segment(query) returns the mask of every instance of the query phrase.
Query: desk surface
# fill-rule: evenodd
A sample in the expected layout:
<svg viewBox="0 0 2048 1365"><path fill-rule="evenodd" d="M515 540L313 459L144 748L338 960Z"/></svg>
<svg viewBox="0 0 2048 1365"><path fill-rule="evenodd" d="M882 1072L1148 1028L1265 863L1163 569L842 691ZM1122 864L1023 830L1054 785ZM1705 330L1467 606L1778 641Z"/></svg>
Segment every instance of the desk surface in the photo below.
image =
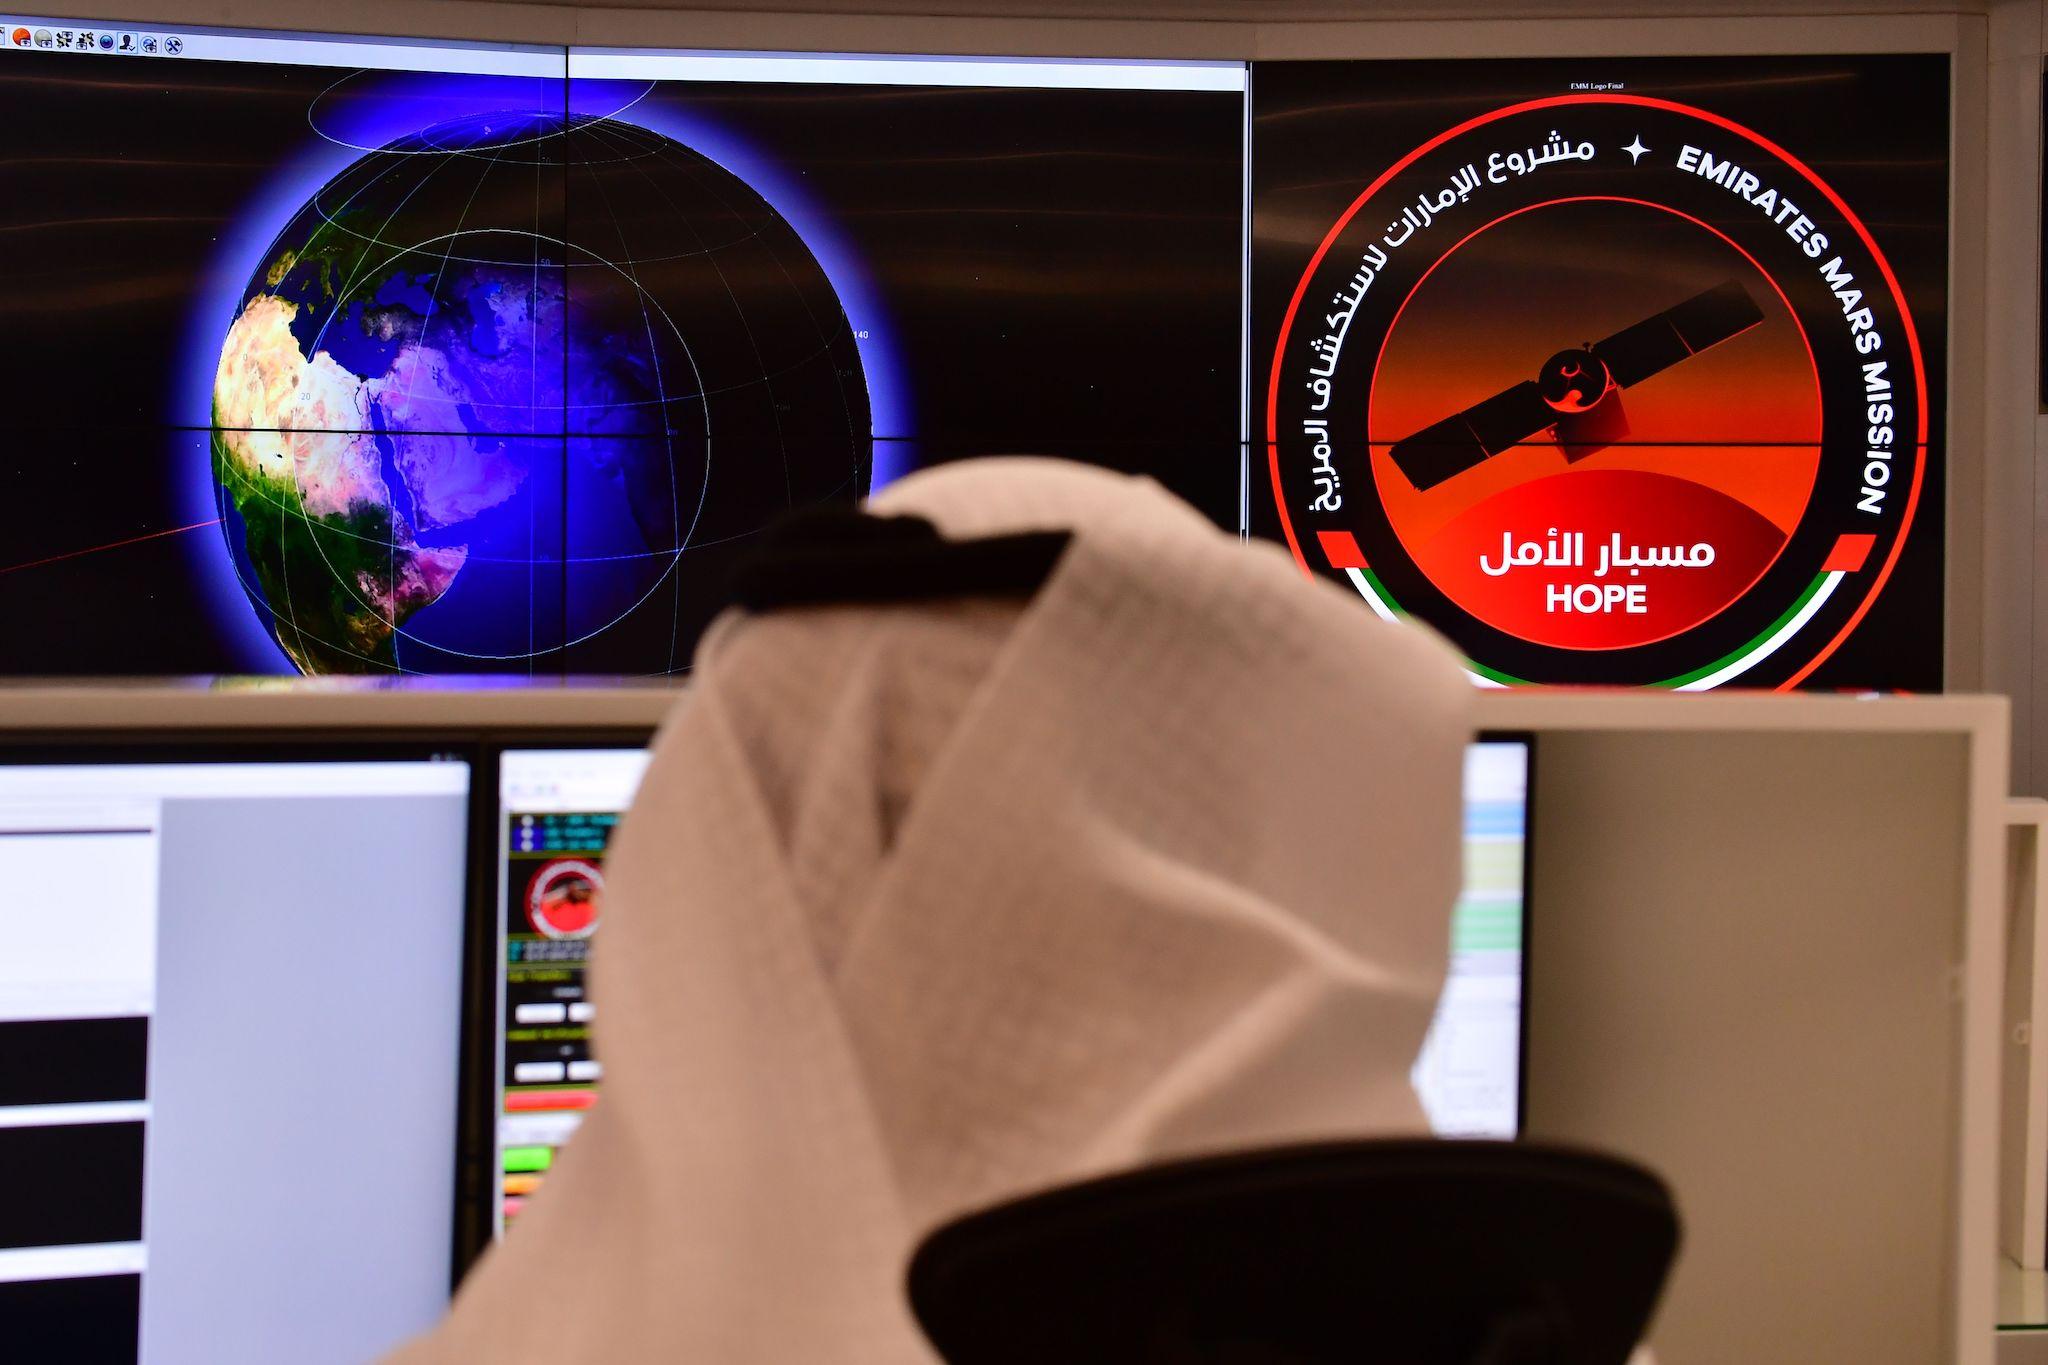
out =
<svg viewBox="0 0 2048 1365"><path fill-rule="evenodd" d="M2001 1331L2024 1330L2048 1330L2048 1270L2025 1270L2009 1258L2001 1256L1998 1275L1997 1323Z"/></svg>
<svg viewBox="0 0 2048 1365"><path fill-rule="evenodd" d="M2009 1258L2001 1257L1997 1278L1998 1300L1997 1308L1998 1336L1997 1365L2048 1365L2048 1271L2024 1270Z"/></svg>

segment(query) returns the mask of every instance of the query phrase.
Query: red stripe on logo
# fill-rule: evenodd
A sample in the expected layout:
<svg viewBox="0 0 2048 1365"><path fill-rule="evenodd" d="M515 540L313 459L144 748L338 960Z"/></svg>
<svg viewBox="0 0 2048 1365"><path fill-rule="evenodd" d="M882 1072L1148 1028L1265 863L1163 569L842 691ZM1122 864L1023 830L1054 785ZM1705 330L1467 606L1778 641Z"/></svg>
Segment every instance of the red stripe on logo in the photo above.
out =
<svg viewBox="0 0 2048 1365"><path fill-rule="evenodd" d="M1876 538L1874 534L1845 534L1840 536L1823 565L1822 572L1842 571L1852 573L1861 570L1874 545Z"/></svg>
<svg viewBox="0 0 2048 1365"><path fill-rule="evenodd" d="M1340 570L1368 568L1367 561L1352 532L1319 530L1317 536L1322 551L1333 568Z"/></svg>

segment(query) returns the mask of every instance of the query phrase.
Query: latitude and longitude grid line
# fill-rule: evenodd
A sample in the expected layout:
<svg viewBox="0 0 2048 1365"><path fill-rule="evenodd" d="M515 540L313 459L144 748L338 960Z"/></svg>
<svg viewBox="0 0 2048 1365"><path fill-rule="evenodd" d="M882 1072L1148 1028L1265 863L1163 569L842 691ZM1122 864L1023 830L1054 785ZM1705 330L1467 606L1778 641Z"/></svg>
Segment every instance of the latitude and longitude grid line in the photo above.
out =
<svg viewBox="0 0 2048 1365"><path fill-rule="evenodd" d="M458 650L421 639L397 623L395 607L395 566L398 548L395 539L398 521L395 515L387 518L387 562L390 566L386 592L394 599L392 614L388 617L380 615L376 604L365 600L350 587L350 595L391 630L393 659L403 665L399 658L401 642L408 639L441 653L482 660L512 662L522 657L514 654L491 654L479 651ZM499 167L510 164L520 164L503 157L482 158L485 164L458 217L453 231L445 236L451 251L453 243L463 235L465 222L484 184ZM434 283L428 290L427 314L421 319L420 332L423 343L440 297L440 284L445 277L449 252L444 251L440 265L436 269ZM307 522L308 536L333 579L348 588L346 581L336 570L310 521ZM367 272L358 269L347 286L337 296L336 301L323 324L322 335L344 306L357 281ZM408 378L407 389L402 401L410 408L413 387L416 383L422 366L416 356ZM380 270L418 249L414 248L379 262L376 269ZM391 499L393 513L397 511L397 490L390 488L387 481L387 494ZM530 636L532 617L532 595L529 594L528 611ZM538 239L541 235L537 230L540 225L536 220L535 231L528 234L530 239ZM382 432L378 435L414 434ZM530 313L537 300L533 298L530 302ZM465 551L465 565L471 561ZM530 668L532 661L530 652L527 658ZM415 544L413 549L417 551L423 548ZM510 262L496 262L502 267ZM356 658L366 657L357 652ZM543 441L554 438L542 436ZM480 558L478 562L491 562ZM537 151L536 162L540 159ZM566 465L566 452L563 458Z"/></svg>
<svg viewBox="0 0 2048 1365"><path fill-rule="evenodd" d="M785 507L795 507L795 498L789 468L789 448L774 395L774 378L779 374L793 373L822 356L830 360L832 347L839 337L824 335L804 293L773 246L766 232L759 229L729 244L708 245L696 222L697 216L676 203L667 184L653 177L641 163L650 157L686 178L697 192L710 198L726 215L743 224L749 216L727 199L721 184L701 177L698 166L687 158L676 156L675 144L657 132L624 125L612 120L601 120L588 126L595 136L614 143L628 143L632 137L645 137L653 149L648 156L617 158L618 164L628 164L673 211L673 221L681 222L700 246L700 253L718 277L753 352L760 383L765 387L776 432L776 447L781 458L785 487ZM775 265L791 295L797 300L820 343L820 348L780 371L770 371L750 324L718 256L745 241L755 241ZM701 517L709 493L711 474L710 445L707 431L705 479L700 486L698 506L689 532L679 543L686 548ZM833 389L839 400L851 447L857 452L859 439L846 406L845 388L833 367ZM678 574L675 584L669 666L674 667L680 632L681 580ZM765 222L763 215L776 213L763 199L757 207L750 206L756 219ZM607 209L612 213L622 246L626 245L623 231L609 197L605 194ZM839 314L840 331L845 331L849 325L842 305ZM586 169L603 194L603 185L596 172ZM851 473L854 486L858 488L858 468ZM671 465L671 489L675 481Z"/></svg>
<svg viewBox="0 0 2048 1365"><path fill-rule="evenodd" d="M821 341L820 349L782 371L770 372L759 358L758 345L754 343L751 328L734 298L735 313L740 315L756 354L772 403L774 375L784 373L792 373L823 355L832 371L832 388L840 403L841 413L854 463L843 480L826 493L826 498L835 497L844 489L851 488L857 496L861 488L862 472L860 461L862 434L856 426L848 401L846 387L831 359L832 348L843 336L857 347L843 301L837 299L836 331L828 335L820 325L809 298L790 273L788 266L765 231L757 229L750 238L759 242L782 276L785 284L803 309L814 333ZM697 190L710 196L731 216L744 223L745 217L725 197L722 186L715 182L707 183L699 176L697 165L687 158L678 157L678 145L653 130L641 130L635 125L624 125L615 120L603 120L601 125L616 138L624 138L628 127L652 140L653 156L671 169L682 173ZM704 245L703 233L697 229L692 215L686 213L676 204L666 185L648 175L644 166L635 165L635 169L658 191L680 219L688 226L731 296L731 287L717 261L717 253L739 243L718 246ZM868 447L868 473L872 482L874 443L879 439L873 430L872 398L870 393L867 439ZM793 491L789 489L787 440L781 440L787 502L794 505ZM680 618L680 579L678 579L675 609ZM760 206L772 215L776 212L763 198ZM702 496L708 495L709 471L707 467L707 477ZM637 162L647 158L635 157L621 160ZM780 417L777 413L776 422L780 439ZM865 389L866 378L863 372L862 381Z"/></svg>
<svg viewBox="0 0 2048 1365"><path fill-rule="evenodd" d="M647 558L672 558L690 549L729 542L760 532L756 531L704 541L695 541L676 549L661 549L598 555L566 555L567 561L573 563L598 563ZM252 497L276 506L293 507L249 480L245 473L234 471L244 490ZM371 536L338 527L321 527L320 534L381 545L389 543L388 537ZM424 434L407 431L370 433L366 432L298 431L292 434L313 438L383 435L406 436ZM493 563L523 563L526 558L471 553L468 558L474 562ZM619 444L652 444L665 438L650 435L619 438ZM211 435L208 428L157 428L161 430L182 431L194 436ZM577 437L559 438L551 436L533 439L549 442L584 439ZM848 486L848 479L843 479L828 492L835 494ZM478 433L441 433L446 435L469 436Z"/></svg>
<svg viewBox="0 0 2048 1365"><path fill-rule="evenodd" d="M688 532L682 531L678 492L676 486L673 444L669 445L669 458L666 464L671 496L672 529L677 533L678 545L660 577L644 591L639 599L622 613L620 619L637 609L654 595L673 575L674 583L671 608L671 633L669 655L669 671L673 671L680 633L681 577L679 570L682 554L688 549L708 498L713 464L713 449L709 406L707 402L702 409L699 419L704 423L703 477L699 484L698 498ZM569 164L573 170L581 170L590 177L597 188L622 246L627 246L623 224L594 167L622 162L647 159L645 155L639 157L599 158L579 158ZM623 272L634 288L644 327L648 334L650 358L656 369L657 391L664 395L664 414L671 411L666 404L666 382L659 363L659 345L654 341L652 325L647 309L651 296L639 280L637 270L629 268ZM659 300L653 300L655 309L661 312L680 345L696 379L700 393L705 390L702 373L692 348ZM618 127L620 137L624 136L623 125L617 125L611 119L594 119L578 125L575 131L590 134L593 138L601 136L600 130ZM691 214L684 211L670 199L670 206L677 209L677 215L701 241L701 234L697 234ZM661 144L661 135L634 127L634 134L651 140L658 149ZM663 440L672 442L675 432L664 422ZM728 386L728 392L751 387L755 381ZM723 277L714 255L707 254L708 262ZM740 316L744 327L744 318L733 299L735 315ZM644 168L640 168L643 176L653 183L652 178L645 175ZM735 238L736 243L748 238ZM721 201L721 207L730 208Z"/></svg>
<svg viewBox="0 0 2048 1365"><path fill-rule="evenodd" d="M701 518L710 487L713 451L708 402L704 404L702 416L704 425L703 470L699 485L699 494L689 530L684 532L681 524L679 491L676 486L675 451L669 438L666 382L652 323L647 311L648 291L641 285L636 266L628 265L626 269L629 281L635 286L636 297L655 375L656 390L662 399L664 441L669 456L664 463L670 491L671 535L677 541L674 556L656 581L629 611L635 610L673 576L670 643L668 655L669 671L673 671L680 628L681 574L676 570ZM630 255L631 249L615 206L596 173L585 166L585 173L589 175L603 200L621 249ZM686 339L679 337L684 347L684 357L688 361L700 392L705 389L702 372ZM565 564L564 602L568 601ZM565 173L565 180L573 177ZM567 367L565 346L565 372Z"/></svg>
<svg viewBox="0 0 2048 1365"><path fill-rule="evenodd" d="M402 664L401 647L409 632L400 630L397 619L396 598L397 517L387 514L387 598L391 601L390 618L384 622L392 630L391 645L394 660ZM427 309L419 325L422 348L440 298L440 289L448 264L448 253L444 251L432 285L427 291ZM458 238L484 184L500 162L494 161L485 165L460 212L448 241L450 245ZM416 348L402 401L404 408L410 410L413 392L424 364ZM309 525L309 535L333 577L340 578L316 536L311 535ZM392 505L392 513L396 514L399 490L390 487L387 480L386 495ZM339 295L322 328L332 322L346 296ZM415 519L420 515L416 500L413 505Z"/></svg>
<svg viewBox="0 0 2048 1365"><path fill-rule="evenodd" d="M671 503L672 526L677 537L677 558L664 570L663 581L673 576L671 598L671 628L668 655L668 670L674 672L679 641L682 598L682 576L679 570L681 553L688 548L701 521L710 490L714 465L714 449L709 428L709 402L704 408L705 432L702 475L698 485L698 496L688 531L682 530L672 447L668 469ZM591 162L582 167L603 198L621 247L630 256L631 248L626 238L623 225L598 173ZM659 361L645 307L647 292L640 285L637 265L627 265L629 277L638 290L643 322L649 329L650 352L654 354L657 367L657 388L665 393L665 382L659 370ZM685 357L689 362L700 393L707 388L693 351L685 343ZM695 227L693 216L679 211L677 216L702 246L704 237ZM623 138L604 139L600 129L606 127L604 120L587 126L593 137L615 142ZM715 271L719 270L715 250L706 249L705 258ZM664 149L656 134L651 150L643 155L659 155ZM644 168L637 168L650 184L657 183L645 174ZM649 590L648 597L661 586L658 580ZM670 411L664 406L664 428ZM758 229L751 236L758 240ZM772 384L769 390L772 407ZM676 207L670 197L670 207Z"/></svg>
<svg viewBox="0 0 2048 1365"><path fill-rule="evenodd" d="M556 571L560 619L556 638L568 639L569 579L567 552L570 544L568 497L569 466L567 428L571 372L569 340L569 278L565 269L572 255L568 245L574 205L567 137L571 106L567 52L565 48L558 94L558 173L561 199L560 250L565 272L562 278L563 337L558 378L564 436L558 448L559 503L557 553L562 557ZM531 551L531 536L537 509L529 498L529 597L528 601L529 647L527 660L529 672L537 668L537 650L532 639L537 604L532 589L536 574ZM560 656L560 672L566 675L568 658L566 644ZM541 226L536 220L536 235ZM538 258L539 242L534 248Z"/></svg>
<svg viewBox="0 0 2048 1365"><path fill-rule="evenodd" d="M539 327L538 316L540 307L542 202L545 179L544 158L537 153L534 159L534 235L530 243L532 263L528 297L529 323L529 411L538 406ZM529 679L537 674L536 511L533 499L529 496L525 505L527 529L526 569L527 577L527 640L526 665ZM566 428L567 415L565 410L562 422ZM566 91L563 110L566 116Z"/></svg>
<svg viewBox="0 0 2048 1365"><path fill-rule="evenodd" d="M794 373L821 357L829 358L834 345L844 337L851 342L851 321L842 302L835 319L836 328L829 334L820 324L809 297L790 273L789 268L765 231L757 230L746 238L725 244L703 245L700 253L706 257L732 297L731 286L717 262L718 252L730 250L744 240L757 240L803 310L814 334L820 342L819 348L780 370L771 371L761 362L762 380L767 382L772 400L772 380L779 376ZM727 200L719 183L701 180L696 164L676 155L679 145L652 130L647 131L655 140L652 157L688 178L696 189L710 196L732 217L744 221L744 214ZM648 175L644 167L635 164L635 169L690 228L701 245L704 236L696 227L693 219L677 205L667 185ZM846 385L835 381L833 388L839 400L849 439L857 442L860 436L846 402ZM604 127L615 137L624 137L625 126L609 120ZM754 344L751 328L734 298L735 312L747 328L750 344ZM755 191L763 209L780 219L772 207ZM637 163L647 157L621 158L621 161ZM875 439L871 413L869 439ZM785 442L785 482L788 477ZM759 363L758 345L754 345ZM780 433L779 414L777 424Z"/></svg>
<svg viewBox="0 0 2048 1365"><path fill-rule="evenodd" d="M783 371L770 373L762 366L771 396L774 373L790 373L823 355L831 371L832 390L839 401L842 421L853 463L845 472L845 478L826 493L826 499L838 496L843 489L851 489L856 497L861 493L864 472L867 479L868 491L872 491L875 445L880 438L874 432L872 389L862 365L860 379L867 412L866 450L868 463L865 471L861 468L862 434L849 405L847 387L832 357L833 347L843 340L854 349L855 359L859 360L858 338L844 303L833 291L833 301L837 306L829 334L812 308L810 296L800 287L771 237L763 230L754 234L797 300L820 343L820 349ZM723 187L715 182L706 185L699 176L697 164L678 156L679 144L658 137L655 145L657 158L682 173L721 204L732 216L744 218L724 198ZM672 208L677 207L665 184L654 183L643 167L636 166L644 178L649 178ZM758 192L741 182L771 215L775 211ZM800 247L805 246L786 220L781 220ZM788 447L783 443L785 481L788 477ZM810 262L823 275L823 267L813 254ZM712 263L716 269L716 252L709 248ZM693 227L693 233L702 243L702 235Z"/></svg>
<svg viewBox="0 0 2048 1365"><path fill-rule="evenodd" d="M653 550L604 555L575 555L562 557L569 564L596 564L655 558L673 558L676 552L667 550ZM761 534L766 528L757 528L698 542L690 548L701 549L750 539ZM321 527L318 534L359 540L369 544L384 545L386 540L338 528ZM466 557L467 562L507 564L527 564L534 561L524 557L490 556L471 554ZM154 535L174 534L178 530L208 527L217 523L206 522L170 531L150 533ZM265 496L260 489L250 488L251 495L261 498Z"/></svg>
<svg viewBox="0 0 2048 1365"><path fill-rule="evenodd" d="M350 580L336 568L305 509L303 495L298 498L300 517L306 529L307 539L321 559L331 581L391 630L393 660L404 671L399 655L399 642L409 635L397 624L395 604L389 616L382 615L376 603L365 599ZM366 253L359 256L349 279L339 291L308 351L308 359L319 351L319 345L357 285L371 269L365 263L370 259ZM395 603L397 546L395 539L399 512L397 491L387 485L386 492L390 504L386 519L387 594ZM501 160L487 161L472 187L458 218L451 241L461 234L462 226L484 184ZM452 163L452 158L445 157L424 176L420 177L386 219L385 230L418 190L440 170ZM295 634L304 648L304 637L296 618L296 603L289 586L289 555L281 553L278 562L285 579L288 610L291 614ZM429 324L447 263L445 257L428 294L428 312L421 324L422 337ZM411 389L417 378L422 363L415 357L404 400L409 404ZM284 545L288 536L288 524L284 513L285 505L280 501L280 546ZM357 650L345 650L356 658L370 661L368 656ZM384 269L395 257L377 263L375 269ZM383 178L381 174L371 180L372 185Z"/></svg>
<svg viewBox="0 0 2048 1365"><path fill-rule="evenodd" d="M783 437L781 418L775 404L773 380L747 317L715 252L708 252L705 257L725 292L734 316L739 322L768 395L770 415L776 430L775 444L783 467L786 509L794 505L793 490L788 469L788 453ZM645 167L635 164L633 169L677 211L676 217L701 245L703 239L695 224L693 215L681 211L665 187L647 173ZM658 140L654 145L654 155L689 177L695 187L711 196L728 215L744 220L714 187L705 187L697 178L690 167L667 162ZM709 475L709 438L707 433L707 476L704 490L708 493ZM606 199L607 208L613 215L615 228L620 226L607 194ZM603 139L606 135L593 126L593 134ZM602 192L602 184L592 172L592 178ZM816 354L824 354L830 349L828 345ZM701 516L702 498L701 493L699 512Z"/></svg>

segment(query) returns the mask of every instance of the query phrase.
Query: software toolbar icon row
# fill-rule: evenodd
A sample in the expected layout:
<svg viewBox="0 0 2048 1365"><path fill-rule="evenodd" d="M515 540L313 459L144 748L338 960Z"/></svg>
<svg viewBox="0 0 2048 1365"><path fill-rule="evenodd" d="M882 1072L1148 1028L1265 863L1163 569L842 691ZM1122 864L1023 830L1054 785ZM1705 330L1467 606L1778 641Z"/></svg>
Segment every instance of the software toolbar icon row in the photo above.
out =
<svg viewBox="0 0 2048 1365"><path fill-rule="evenodd" d="M184 39L179 36L164 36L126 32L37 28L32 30L25 26L15 26L8 35L13 46L55 50L111 52L116 54L180 56L184 51Z"/></svg>

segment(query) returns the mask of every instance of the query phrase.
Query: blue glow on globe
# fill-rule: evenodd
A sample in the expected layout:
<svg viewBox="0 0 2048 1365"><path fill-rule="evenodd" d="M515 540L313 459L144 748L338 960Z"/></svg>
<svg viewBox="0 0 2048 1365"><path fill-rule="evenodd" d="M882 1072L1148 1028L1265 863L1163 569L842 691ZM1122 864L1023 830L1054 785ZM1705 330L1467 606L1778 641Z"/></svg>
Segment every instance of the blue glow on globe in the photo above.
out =
<svg viewBox="0 0 2048 1365"><path fill-rule="evenodd" d="M301 672L663 672L682 667L744 541L788 507L859 496L873 477L868 380L846 307L810 247L757 191L704 154L647 128L594 114L496 110L446 120L357 157L310 196L259 257L222 342L212 384L211 489L240 586L269 636Z"/></svg>

